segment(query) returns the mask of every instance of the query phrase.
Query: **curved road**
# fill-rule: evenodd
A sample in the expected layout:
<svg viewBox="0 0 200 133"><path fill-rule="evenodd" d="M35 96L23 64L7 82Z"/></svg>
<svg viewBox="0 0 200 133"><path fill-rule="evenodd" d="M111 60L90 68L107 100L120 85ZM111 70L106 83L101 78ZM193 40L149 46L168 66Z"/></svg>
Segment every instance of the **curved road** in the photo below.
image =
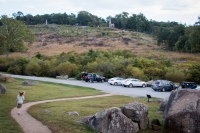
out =
<svg viewBox="0 0 200 133"><path fill-rule="evenodd" d="M14 78L26 79L40 81L52 82L57 83L73 85L80 86L91 87L104 92L111 93L128 96L135 97L146 97L146 94L148 94L152 96L153 97L164 98L169 97L169 96L171 92L157 92L153 90L149 87L144 88L140 87L128 88L129 87L117 86L113 86L109 84L106 82L103 83L99 82L90 83L82 81L74 80L65 80L61 79L47 78L42 77L28 76L15 75L5 74Z"/></svg>

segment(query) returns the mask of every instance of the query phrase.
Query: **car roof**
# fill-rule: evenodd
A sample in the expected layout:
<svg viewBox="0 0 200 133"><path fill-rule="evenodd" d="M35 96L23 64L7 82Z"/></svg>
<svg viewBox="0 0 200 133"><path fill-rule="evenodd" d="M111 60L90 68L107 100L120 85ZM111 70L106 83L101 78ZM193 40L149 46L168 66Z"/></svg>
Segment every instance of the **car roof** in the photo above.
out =
<svg viewBox="0 0 200 133"><path fill-rule="evenodd" d="M180 83L196 83L194 82L193 82L183 81Z"/></svg>

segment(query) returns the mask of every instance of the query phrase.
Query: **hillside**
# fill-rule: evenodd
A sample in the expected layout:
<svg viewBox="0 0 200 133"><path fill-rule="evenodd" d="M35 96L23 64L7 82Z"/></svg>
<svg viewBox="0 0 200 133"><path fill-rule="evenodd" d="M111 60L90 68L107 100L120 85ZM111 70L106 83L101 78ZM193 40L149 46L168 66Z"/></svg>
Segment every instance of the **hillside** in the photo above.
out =
<svg viewBox="0 0 200 133"><path fill-rule="evenodd" d="M134 55L139 56L146 57L150 59L154 59L165 58L171 59L177 62L182 61L191 61L193 62L200 61L200 57L199 54L194 54L182 53L166 51L163 46L156 45L156 40L153 39L153 37L147 34L138 32L128 31L117 29L111 29L104 27L93 27L79 26L57 25L38 25L34 26L29 26L35 34L35 42L28 48L27 52L21 53L13 53L9 56L26 56L30 57L34 56L38 53L45 55L57 55L63 52L67 53L68 52L73 50L79 53L82 52L87 51L90 49L107 50L130 49Z"/></svg>

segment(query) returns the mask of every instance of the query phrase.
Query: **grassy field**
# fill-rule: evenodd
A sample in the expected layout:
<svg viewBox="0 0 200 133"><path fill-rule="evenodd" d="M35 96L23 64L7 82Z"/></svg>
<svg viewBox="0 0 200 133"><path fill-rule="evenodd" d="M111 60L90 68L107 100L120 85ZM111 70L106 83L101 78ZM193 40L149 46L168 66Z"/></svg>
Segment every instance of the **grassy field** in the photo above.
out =
<svg viewBox="0 0 200 133"><path fill-rule="evenodd" d="M86 132L84 133L94 132L83 124L73 121L80 117L93 115L97 112L110 107L119 107L123 105L131 102L136 101L146 104L149 108L149 116L150 122L154 118L162 119L160 114L155 113L159 105L159 102L155 102L147 103L147 98L134 98L122 96L112 96L110 97L98 98L90 99L69 101L65 101L49 103L41 104L33 106L29 109L29 113L37 119L41 121L46 125L54 132L61 132L76 133L80 133ZM78 97L83 96L103 94L103 93L91 88L81 87L66 85L50 83L42 82L33 86L22 86L23 80L15 79L15 82L3 84L7 87L7 91L5 95L0 95L0 133L21 133L23 132L15 120L11 116L10 112L12 108L16 106L16 97L20 89L26 92L25 97L25 103L28 102L51 99L61 98ZM69 116L65 113L69 111L77 111L79 114L79 116L67 117ZM44 109L52 111L50 114L43 114L42 112ZM152 132L150 128L149 130L145 131L141 131L138 133L145 133Z"/></svg>
<svg viewBox="0 0 200 133"><path fill-rule="evenodd" d="M33 86L22 86L22 84L23 80L16 79L15 82L3 84L5 85L7 89L6 94L2 95L0 95L0 133L19 133L23 132L17 123L11 116L10 112L12 108L16 106L16 99L19 90L22 90L26 92L25 97L25 101L23 102L30 102L44 100L68 97L78 97L83 96L94 95L103 94L103 93L91 88L82 87L78 87L74 86L57 84L51 83L44 83L44 82L37 84Z"/></svg>
<svg viewBox="0 0 200 133"><path fill-rule="evenodd" d="M146 98L134 98L122 96L109 96L111 97L98 98L81 100L69 101L65 101L49 103L36 105L29 108L28 112L37 119L41 121L46 125L55 133L94 133L96 132L90 129L85 125L76 121L79 117L80 118L87 116L91 116L98 112L111 107L120 107L124 105L125 104L130 103L135 101L141 103L143 103L147 105L149 110L149 121L150 121L154 118L162 119L162 115L157 113L155 113L160 103L156 102L152 102L148 103ZM79 113L79 116L69 116L65 113L67 112L71 112L76 111ZM141 130L137 133L153 133L149 125L149 130ZM51 112L47 114L43 114L43 110L48 110ZM163 125L163 123L161 120L161 124Z"/></svg>

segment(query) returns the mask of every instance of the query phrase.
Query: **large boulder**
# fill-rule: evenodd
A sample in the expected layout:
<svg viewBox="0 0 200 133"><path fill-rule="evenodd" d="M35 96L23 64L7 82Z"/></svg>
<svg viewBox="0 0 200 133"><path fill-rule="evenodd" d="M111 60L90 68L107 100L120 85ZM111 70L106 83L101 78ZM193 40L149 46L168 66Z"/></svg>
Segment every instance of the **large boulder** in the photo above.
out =
<svg viewBox="0 0 200 133"><path fill-rule="evenodd" d="M163 112L164 114L164 111L169 99L169 97L166 98L162 101L161 102L159 107L157 111Z"/></svg>
<svg viewBox="0 0 200 133"><path fill-rule="evenodd" d="M163 119L164 121L166 117L171 106L174 99L177 94L177 91L179 90L175 90L171 91L171 93L168 99L167 104L165 107L164 113L163 115Z"/></svg>
<svg viewBox="0 0 200 133"><path fill-rule="evenodd" d="M32 86L39 83L38 81L25 80L22 82L22 85L27 86Z"/></svg>
<svg viewBox="0 0 200 133"><path fill-rule="evenodd" d="M165 109L164 115L163 117L165 121L165 125L164 126L165 130L178 133L200 133L200 92L199 90L185 89L180 89L178 90L172 91L171 96L170 94L169 100Z"/></svg>
<svg viewBox="0 0 200 133"><path fill-rule="evenodd" d="M138 130L138 125L125 116L121 111L120 108L114 107L107 109L100 112L98 112L85 123L91 128L98 132L103 133L136 133L139 129Z"/></svg>
<svg viewBox="0 0 200 133"><path fill-rule="evenodd" d="M6 92L6 87L2 84L0 84L0 94L5 94Z"/></svg>
<svg viewBox="0 0 200 133"><path fill-rule="evenodd" d="M148 107L144 104L139 103L135 102L131 103L125 105L121 107L122 113L134 122L138 123L139 129L145 130L148 129L149 125L148 112Z"/></svg>

